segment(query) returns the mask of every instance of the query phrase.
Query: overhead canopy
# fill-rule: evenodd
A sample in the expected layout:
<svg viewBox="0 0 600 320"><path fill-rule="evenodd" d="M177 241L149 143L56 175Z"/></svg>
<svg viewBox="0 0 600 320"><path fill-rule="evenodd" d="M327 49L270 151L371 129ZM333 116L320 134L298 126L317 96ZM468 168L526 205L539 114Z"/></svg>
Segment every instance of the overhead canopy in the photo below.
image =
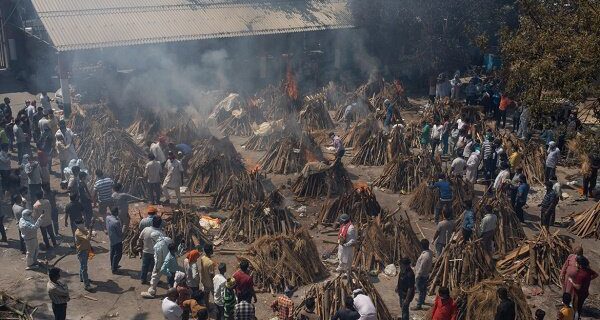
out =
<svg viewBox="0 0 600 320"><path fill-rule="evenodd" d="M35 9L55 48L59 51L66 51L145 44L232 37L337 29L352 27L352 19L345 0L278 0L245 2L225 0L32 0Z"/></svg>

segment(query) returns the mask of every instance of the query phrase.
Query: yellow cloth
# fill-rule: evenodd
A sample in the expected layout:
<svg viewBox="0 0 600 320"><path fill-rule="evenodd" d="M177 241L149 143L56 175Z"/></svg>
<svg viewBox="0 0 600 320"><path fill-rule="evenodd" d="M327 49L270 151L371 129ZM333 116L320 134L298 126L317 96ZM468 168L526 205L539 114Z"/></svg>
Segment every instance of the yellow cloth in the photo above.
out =
<svg viewBox="0 0 600 320"><path fill-rule="evenodd" d="M78 228L75 232L75 245L78 253L82 252L83 251L91 251L90 235L88 230L82 231Z"/></svg>
<svg viewBox="0 0 600 320"><path fill-rule="evenodd" d="M509 159L509 163L511 167L512 168L516 168L520 166L521 164L522 158L522 154L518 152L514 152L510 155Z"/></svg>
<svg viewBox="0 0 600 320"><path fill-rule="evenodd" d="M574 312L573 308L567 306L563 306L559 311L559 319L562 320L574 320L574 316L575 312Z"/></svg>
<svg viewBox="0 0 600 320"><path fill-rule="evenodd" d="M200 268L201 281L205 290L212 290L214 286L213 283L214 269L214 262L208 257L204 254L197 263Z"/></svg>

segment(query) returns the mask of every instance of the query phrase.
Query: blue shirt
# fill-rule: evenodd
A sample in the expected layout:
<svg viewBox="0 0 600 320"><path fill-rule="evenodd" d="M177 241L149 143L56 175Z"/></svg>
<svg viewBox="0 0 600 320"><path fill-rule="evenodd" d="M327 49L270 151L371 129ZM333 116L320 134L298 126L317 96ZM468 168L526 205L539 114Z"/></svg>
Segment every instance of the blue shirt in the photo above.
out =
<svg viewBox="0 0 600 320"><path fill-rule="evenodd" d="M176 145L177 150L180 151L185 155L191 154L192 152L192 148L188 145L183 143L181 144Z"/></svg>
<svg viewBox="0 0 600 320"><path fill-rule="evenodd" d="M109 238L109 242L111 246L119 243L123 241L122 226L122 225L119 219L109 214L106 218L106 227L108 234Z"/></svg>
<svg viewBox="0 0 600 320"><path fill-rule="evenodd" d="M471 209L466 209L463 216L463 229L470 230L472 231L474 227L475 224L474 213Z"/></svg>
<svg viewBox="0 0 600 320"><path fill-rule="evenodd" d="M453 195L452 192L451 186L449 182L445 180L441 180L443 181L438 181L433 184L433 186L439 189L440 197L440 199L445 200L452 200Z"/></svg>
<svg viewBox="0 0 600 320"><path fill-rule="evenodd" d="M529 190L530 188L528 184L526 183L522 183L518 186L517 191L517 202L522 203L526 203L528 195Z"/></svg>

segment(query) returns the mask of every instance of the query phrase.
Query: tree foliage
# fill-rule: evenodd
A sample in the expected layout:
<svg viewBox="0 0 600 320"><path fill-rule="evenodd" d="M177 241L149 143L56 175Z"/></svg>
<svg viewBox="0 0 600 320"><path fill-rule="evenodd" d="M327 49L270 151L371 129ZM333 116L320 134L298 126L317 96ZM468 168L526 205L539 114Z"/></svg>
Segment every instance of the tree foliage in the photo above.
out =
<svg viewBox="0 0 600 320"><path fill-rule="evenodd" d="M600 4L597 0L518 0L519 22L518 29L502 31L502 52L505 68L506 88L508 92L530 105L535 114L541 115L553 112L560 104L556 102L563 98L576 102L580 102L590 98L597 99L600 91ZM597 109L598 103L594 103Z"/></svg>
<svg viewBox="0 0 600 320"><path fill-rule="evenodd" d="M426 1L416 0L350 0L349 5L357 25L365 31L367 47L372 54L381 60L382 65L403 67L409 65L427 73L451 70L468 66L475 56L479 57L482 52L493 50L497 37L497 32L502 24L511 21L512 1L506 0L430 0Z"/></svg>

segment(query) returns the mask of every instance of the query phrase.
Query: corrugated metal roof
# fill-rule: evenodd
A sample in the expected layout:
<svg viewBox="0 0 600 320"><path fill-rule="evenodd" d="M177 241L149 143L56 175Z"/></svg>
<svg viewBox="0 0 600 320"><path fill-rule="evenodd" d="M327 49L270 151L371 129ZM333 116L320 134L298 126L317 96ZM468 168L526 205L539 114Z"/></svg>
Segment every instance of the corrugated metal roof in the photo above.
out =
<svg viewBox="0 0 600 320"><path fill-rule="evenodd" d="M60 51L68 51L86 49L191 40L311 31L346 28L352 28L352 19L345 0L288 0L256 1L251 3L229 2L210 0L31 0L54 46Z"/></svg>

